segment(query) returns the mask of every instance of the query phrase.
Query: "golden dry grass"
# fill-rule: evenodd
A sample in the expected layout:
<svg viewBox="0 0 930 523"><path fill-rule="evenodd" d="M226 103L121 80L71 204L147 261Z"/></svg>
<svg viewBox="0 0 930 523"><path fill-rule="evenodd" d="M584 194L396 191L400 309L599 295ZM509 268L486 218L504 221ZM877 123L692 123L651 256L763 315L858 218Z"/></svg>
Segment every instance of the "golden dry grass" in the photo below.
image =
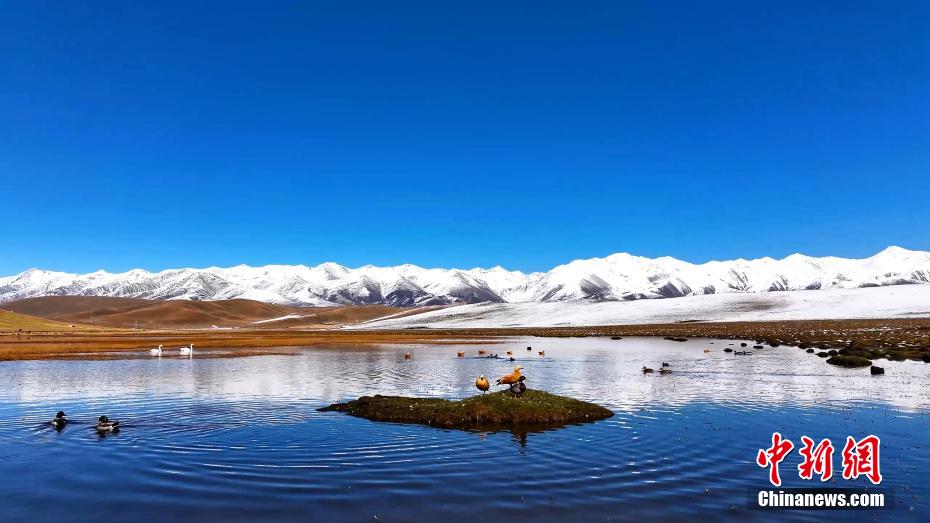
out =
<svg viewBox="0 0 930 523"><path fill-rule="evenodd" d="M0 360L147 357L147 349L164 345L166 353L193 342L198 356L218 355L228 357L275 353L294 353L282 348L311 346L320 347L343 345L484 343L496 341L480 336L464 340L443 335L418 332L376 332L333 330L296 331L290 330L233 330L229 331L197 330L184 331L174 330L124 330L90 329L77 332L48 331L12 332L0 333Z"/></svg>
<svg viewBox="0 0 930 523"><path fill-rule="evenodd" d="M60 332L93 330L88 327L81 325L67 323L21 314L4 310L0 310L0 333L6 333L14 335L23 333L16 331L53 331Z"/></svg>

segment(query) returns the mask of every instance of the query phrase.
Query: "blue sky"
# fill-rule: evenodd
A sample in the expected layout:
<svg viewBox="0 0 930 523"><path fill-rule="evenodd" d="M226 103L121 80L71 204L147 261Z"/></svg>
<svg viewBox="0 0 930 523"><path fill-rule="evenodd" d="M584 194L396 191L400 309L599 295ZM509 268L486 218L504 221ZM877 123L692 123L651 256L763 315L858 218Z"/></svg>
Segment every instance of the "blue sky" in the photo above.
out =
<svg viewBox="0 0 930 523"><path fill-rule="evenodd" d="M891 244L930 250L930 28L930 2L783 2L755 7L752 2L256 2L47 3L35 1L0 6L0 272L8 275L33 266L66 271L274 263L399 264L466 267L499 265L521 270L543 270L568 260L625 251L646 256L669 255L692 261L791 254L867 256Z"/></svg>

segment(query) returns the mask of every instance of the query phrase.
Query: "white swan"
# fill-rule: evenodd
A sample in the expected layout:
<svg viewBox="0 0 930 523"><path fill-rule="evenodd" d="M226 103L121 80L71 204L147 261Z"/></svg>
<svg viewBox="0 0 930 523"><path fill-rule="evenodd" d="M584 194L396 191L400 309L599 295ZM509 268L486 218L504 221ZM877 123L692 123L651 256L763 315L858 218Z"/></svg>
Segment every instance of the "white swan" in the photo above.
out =
<svg viewBox="0 0 930 523"><path fill-rule="evenodd" d="M193 351L193 346L191 343L189 347L181 347L179 350L181 355L192 355Z"/></svg>
<svg viewBox="0 0 930 523"><path fill-rule="evenodd" d="M162 354L162 345L159 345L157 349L150 349L149 352L151 356L161 356Z"/></svg>

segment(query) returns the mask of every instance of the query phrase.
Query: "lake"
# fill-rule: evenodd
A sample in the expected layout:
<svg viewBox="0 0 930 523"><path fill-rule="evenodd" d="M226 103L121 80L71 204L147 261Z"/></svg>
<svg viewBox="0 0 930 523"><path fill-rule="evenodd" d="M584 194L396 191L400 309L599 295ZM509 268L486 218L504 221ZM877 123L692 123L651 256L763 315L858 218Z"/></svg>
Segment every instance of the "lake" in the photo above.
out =
<svg viewBox="0 0 930 523"><path fill-rule="evenodd" d="M97 361L28 361L0 363L0 520L210 520L423 521L441 516L445 522L491 520L516 521L741 520L820 520L826 517L856 520L929 520L930 491L930 365L917 362L880 362L888 374L872 377L867 369L849 370L827 365L822 359L792 347L756 349L751 357L726 354L729 341L693 339L683 343L653 338L512 338L501 344L307 348L292 356L265 356L223 359L164 357ZM460 398L475 394L474 379L481 373L493 378L509 373L514 363L477 357L478 348L502 355L510 349L524 369L528 386L601 404L617 414L600 422L525 433L444 430L423 426L374 422L316 409L336 401L373 393ZM894 511L754 511L747 508L747 489L767 487L767 471L754 464L758 449L770 446L773 430L799 444L801 435L831 438L836 448L834 486L866 486L866 480L847 481L839 477L840 451L847 435L881 437L883 488L894 491ZM797 478L797 447L781 466L785 486L818 486ZM92 421L102 413L123 423L120 432L100 438ZM61 409L74 421L58 433L47 422ZM642 365L658 368L667 361L674 373L643 375Z"/></svg>

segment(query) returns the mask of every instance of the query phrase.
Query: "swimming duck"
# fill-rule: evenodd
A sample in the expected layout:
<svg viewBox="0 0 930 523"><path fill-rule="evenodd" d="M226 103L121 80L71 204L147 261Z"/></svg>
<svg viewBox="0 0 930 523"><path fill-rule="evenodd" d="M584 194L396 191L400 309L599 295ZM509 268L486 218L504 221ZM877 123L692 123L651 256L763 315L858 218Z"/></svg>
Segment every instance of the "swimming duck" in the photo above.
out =
<svg viewBox="0 0 930 523"><path fill-rule="evenodd" d="M181 355L192 355L193 351L193 345L191 344L190 343L189 347L180 347L179 351Z"/></svg>
<svg viewBox="0 0 930 523"><path fill-rule="evenodd" d="M404 359L406 360L410 360L412 358L412 354L410 352L406 352L404 355Z"/></svg>
<svg viewBox="0 0 930 523"><path fill-rule="evenodd" d="M526 349L527 351L531 351L532 349L531 345L530 347L529 345Z"/></svg>
<svg viewBox="0 0 930 523"><path fill-rule="evenodd" d="M488 380L484 375L480 375L476 380L475 385L480 391L485 392L489 390L490 384Z"/></svg>
<svg viewBox="0 0 930 523"><path fill-rule="evenodd" d="M708 348L706 348L702 351L705 353L709 353L710 351L710 349Z"/></svg>
<svg viewBox="0 0 930 523"><path fill-rule="evenodd" d="M458 352L457 355L460 358L464 358L465 356L465 352Z"/></svg>
<svg viewBox="0 0 930 523"><path fill-rule="evenodd" d="M478 355L483 355L487 354L487 351L485 350L479 350L478 353Z"/></svg>
<svg viewBox="0 0 930 523"><path fill-rule="evenodd" d="M649 373L653 373L654 371L654 369L643 366L642 369L642 371L644 374Z"/></svg>
<svg viewBox="0 0 930 523"><path fill-rule="evenodd" d="M659 370L660 374L667 374L672 372L673 371L669 368L664 368L664 367Z"/></svg>
<svg viewBox="0 0 930 523"><path fill-rule="evenodd" d="M51 425L57 430L61 430L68 423L68 419L63 411L59 411L51 422Z"/></svg>
<svg viewBox="0 0 930 523"><path fill-rule="evenodd" d="M120 425L118 421L110 421L106 415L99 417L96 424L96 430L99 432L108 432L117 431Z"/></svg>
<svg viewBox="0 0 930 523"><path fill-rule="evenodd" d="M538 352L539 356L545 356L545 351L540 351Z"/></svg>
<svg viewBox="0 0 930 523"><path fill-rule="evenodd" d="M525 392L527 388L524 382L526 378L524 376L520 376L517 382L511 384L509 389L512 395L519 397Z"/></svg>
<svg viewBox="0 0 930 523"><path fill-rule="evenodd" d="M162 354L162 345L159 345L158 348L149 350L150 355L155 356L161 356Z"/></svg>
<svg viewBox="0 0 930 523"><path fill-rule="evenodd" d="M662 367L669 367L670 365L670 364L666 362L662 362Z"/></svg>
<svg viewBox="0 0 930 523"><path fill-rule="evenodd" d="M508 356L512 356L512 351L506 351L506 355Z"/></svg>
<svg viewBox="0 0 930 523"><path fill-rule="evenodd" d="M521 375L522 366L517 365L512 373L505 376L497 380L497 385L509 385L518 382Z"/></svg>

